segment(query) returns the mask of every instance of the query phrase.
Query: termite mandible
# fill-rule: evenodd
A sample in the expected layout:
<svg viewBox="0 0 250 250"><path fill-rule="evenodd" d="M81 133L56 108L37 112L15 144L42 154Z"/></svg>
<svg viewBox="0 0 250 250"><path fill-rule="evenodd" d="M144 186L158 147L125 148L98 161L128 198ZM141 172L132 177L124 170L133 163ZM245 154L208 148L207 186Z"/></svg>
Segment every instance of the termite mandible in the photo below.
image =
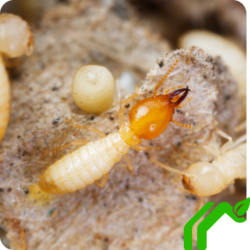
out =
<svg viewBox="0 0 250 250"><path fill-rule="evenodd" d="M75 191L93 183L100 187L104 187L107 181L108 173L115 163L119 161L123 155L127 163L130 170L132 171L133 167L132 163L126 155L130 148L139 151L152 149L152 147L145 147L138 145L141 141L141 138L149 140L155 138L162 133L170 122L176 123L177 125L191 128L191 125L182 124L171 119L174 113L176 108L183 107L190 99L183 103L184 100L190 91L188 87L179 86L166 91L165 94L157 95L157 91L167 77L172 71L179 61L177 60L155 87L152 97L139 101L131 110L129 114L130 125L124 121L124 111L125 105L133 99L137 95L138 89L132 95L122 102L118 113L119 133L112 133L107 136L102 132L94 128L73 124L70 120L66 120L78 128L87 129L101 136L101 139L89 143L66 155L48 167L39 181L39 185L42 190L49 193L58 194L62 194ZM75 141L69 145L78 145L82 143L81 141Z"/></svg>

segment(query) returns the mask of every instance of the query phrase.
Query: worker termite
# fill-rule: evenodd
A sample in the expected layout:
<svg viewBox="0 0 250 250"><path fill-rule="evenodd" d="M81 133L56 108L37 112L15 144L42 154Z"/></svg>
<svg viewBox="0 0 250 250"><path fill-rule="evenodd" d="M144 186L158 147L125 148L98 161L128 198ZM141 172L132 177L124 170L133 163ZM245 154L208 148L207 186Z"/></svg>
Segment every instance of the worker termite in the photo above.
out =
<svg viewBox="0 0 250 250"><path fill-rule="evenodd" d="M4 66L3 56L10 58L15 58L24 55L24 54L29 55L33 52L34 42L33 35L28 24L23 20L19 17L11 14L0 14L0 108L0 142L4 136L9 121L10 109L10 84L8 76Z"/></svg>
<svg viewBox="0 0 250 250"><path fill-rule="evenodd" d="M159 82L156 86L153 93L153 97L147 98L137 103L131 110L129 115L130 125L124 121L124 113L125 105L129 103L137 94L138 89L128 98L122 102L118 113L119 129L119 133L112 133L107 136L102 132L94 128L73 124L68 120L74 127L87 129L101 136L101 139L88 143L57 161L46 170L39 182L40 188L46 192L55 194L59 193L61 194L75 191L93 183L100 187L105 186L108 177L108 173L115 163L119 161L123 155L127 163L130 170L133 170L133 165L126 155L130 148L139 151L152 149L152 147L145 147L138 145L141 141L141 138L146 139L152 139L156 137L164 131L170 121L184 127L192 127L189 125L182 124L171 119L176 109L184 106L190 99L183 103L184 100L190 91L188 87L179 86L168 90L163 94L157 96L157 91L167 77L177 64L178 59ZM76 145L83 144L83 141L75 141L69 145Z"/></svg>
<svg viewBox="0 0 250 250"><path fill-rule="evenodd" d="M184 187L192 193L196 195L201 197L214 195L219 193L223 190L237 178L244 179L246 178L246 143L242 143L246 140L246 136L243 136L233 143L232 142L232 138L223 132L218 129L218 133L222 136L230 140L220 148L220 152L218 152L214 149L207 146L204 147L209 150L216 155L216 159L213 160L212 163L204 162L200 162L192 164L187 170L183 171L174 169L159 162L152 158L151 157L151 161L155 163L162 168L171 172L183 175L183 183Z"/></svg>

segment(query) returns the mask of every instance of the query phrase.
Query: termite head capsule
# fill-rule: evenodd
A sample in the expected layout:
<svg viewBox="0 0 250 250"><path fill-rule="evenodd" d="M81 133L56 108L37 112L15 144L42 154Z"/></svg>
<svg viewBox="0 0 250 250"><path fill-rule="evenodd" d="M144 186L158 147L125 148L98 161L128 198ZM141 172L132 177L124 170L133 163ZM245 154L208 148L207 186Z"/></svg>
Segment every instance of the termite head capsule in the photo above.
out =
<svg viewBox="0 0 250 250"><path fill-rule="evenodd" d="M154 96L150 98L147 98L137 103L131 110L129 116L131 127L140 138L148 139L153 139L160 135L166 128L168 124L172 119L172 115L174 114L176 108L183 102L187 95L190 90L187 86L186 88L182 88L172 92L165 95L160 95ZM183 94L182 97L178 95Z"/></svg>
<svg viewBox="0 0 250 250"><path fill-rule="evenodd" d="M220 192L224 189L226 184L222 173L216 167L211 164L207 162L200 162L194 164L190 166L188 170L186 171L187 175L184 175L182 180L184 187L192 193L196 195L201 197L204 196L208 196L216 194Z"/></svg>
<svg viewBox="0 0 250 250"><path fill-rule="evenodd" d="M11 14L7 14L3 13L5 14L0 14L0 31L1 29L0 38L0 44L1 52L5 56L11 58L13 58L21 56L24 54L29 55L31 55L34 49L34 40L33 35L27 22L19 17Z"/></svg>

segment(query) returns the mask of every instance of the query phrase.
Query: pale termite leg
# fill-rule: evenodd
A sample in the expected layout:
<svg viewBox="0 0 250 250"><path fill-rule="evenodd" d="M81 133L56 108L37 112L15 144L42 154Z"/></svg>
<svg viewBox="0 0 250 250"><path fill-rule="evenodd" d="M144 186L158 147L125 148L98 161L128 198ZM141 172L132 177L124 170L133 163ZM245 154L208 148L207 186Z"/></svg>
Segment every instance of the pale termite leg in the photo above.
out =
<svg viewBox="0 0 250 250"><path fill-rule="evenodd" d="M232 144L231 148L233 148L246 141L247 137L246 139L246 135L244 135L240 137Z"/></svg>
<svg viewBox="0 0 250 250"><path fill-rule="evenodd" d="M27 249L27 245L26 236L25 232L23 228L21 228L20 231L20 237L19 235L20 240L19 241L15 238L13 237L15 236L11 236L11 238L14 244L13 243L13 248L15 245L15 249L18 249L23 250ZM20 245L19 243L20 241Z"/></svg>
<svg viewBox="0 0 250 250"><path fill-rule="evenodd" d="M227 188L230 194L234 194L235 192L235 187L234 183L229 183L231 184L228 184Z"/></svg>
<svg viewBox="0 0 250 250"><path fill-rule="evenodd" d="M209 151L216 156L217 156L225 152L230 149L234 148L240 144L246 141L246 135L244 135L239 138L234 142L233 142L232 138L222 131L218 130L217 133L221 135L223 137L229 140L230 141L226 143L220 148L221 153L217 150L209 146L203 146L203 148L207 149Z"/></svg>
<svg viewBox="0 0 250 250"><path fill-rule="evenodd" d="M106 134L101 131L97 129L92 127L88 127L83 125L79 125L74 123L69 119L66 118L65 120L69 123L74 127L81 129L85 129L90 131L93 132L98 135L102 138L106 137Z"/></svg>
<svg viewBox="0 0 250 250"><path fill-rule="evenodd" d="M157 92L157 91L161 85L162 85L164 81L172 71L175 67L179 61L178 58L175 62L167 72L158 83L155 88L153 94L153 96L156 96Z"/></svg>
<svg viewBox="0 0 250 250"><path fill-rule="evenodd" d="M190 101L192 100L190 99L194 98L192 96L188 98L187 101L184 102L176 107L176 109L182 108L184 106Z"/></svg>
<svg viewBox="0 0 250 250"><path fill-rule="evenodd" d="M137 85L135 92L130 96L128 98L121 102L120 107L118 113L118 120L119 128L121 127L124 122L124 111L125 107L124 106L136 97L138 94L139 87Z"/></svg>
<svg viewBox="0 0 250 250"><path fill-rule="evenodd" d="M52 150L47 151L46 149L46 151L42 151L43 154L50 154L48 153L52 152L56 153L66 148L74 145L78 145L82 146L88 143L90 141L84 140L76 140L70 143L65 144L62 146L58 148L56 148Z"/></svg>
<svg viewBox="0 0 250 250"><path fill-rule="evenodd" d="M239 132L246 129L246 121L243 122L237 126L234 130L235 132Z"/></svg>
<svg viewBox="0 0 250 250"><path fill-rule="evenodd" d="M197 205L195 209L196 214L205 204L206 202L206 199L203 197L198 197L198 200Z"/></svg>
<svg viewBox="0 0 250 250"><path fill-rule="evenodd" d="M128 98L121 102L120 107L118 113L118 120L119 128L121 128L121 127L124 122L124 113L125 105L135 98L138 94L139 87L137 85L135 92L130 96ZM123 155L123 157L127 163L128 164L128 168L132 173L134 176L133 169L134 171L134 167L131 161L128 157L129 156Z"/></svg>
<svg viewBox="0 0 250 250"><path fill-rule="evenodd" d="M173 120L170 121L172 122L179 126L187 128L192 128L192 125L180 123L180 122Z"/></svg>
<svg viewBox="0 0 250 250"><path fill-rule="evenodd" d="M220 149L221 154L222 154L228 150L232 147L233 143L232 137L231 137L224 132L218 129L216 131L217 135L218 134L224 138L228 140L229 141L225 143Z"/></svg>
<svg viewBox="0 0 250 250"><path fill-rule="evenodd" d="M100 180L94 181L94 183L95 185L102 188L105 187L106 184L108 179L108 173L104 175L99 179Z"/></svg>
<svg viewBox="0 0 250 250"><path fill-rule="evenodd" d="M151 149L161 150L161 148L159 147L146 147L139 145L134 145L130 147L132 149L140 152L142 151L153 150Z"/></svg>
<svg viewBox="0 0 250 250"><path fill-rule="evenodd" d="M184 85L178 85L180 86L169 88L167 89L164 94L168 94L169 92L180 88L184 88L186 86Z"/></svg>
<svg viewBox="0 0 250 250"><path fill-rule="evenodd" d="M216 156L216 157L220 155L220 150L215 148L212 148L212 147L208 145L205 145L202 147L213 155Z"/></svg>
<svg viewBox="0 0 250 250"><path fill-rule="evenodd" d="M123 155L123 157L128 165L127 168L128 166L128 170L132 172L132 175L134 175L133 171L134 169L134 167L131 161L127 155Z"/></svg>

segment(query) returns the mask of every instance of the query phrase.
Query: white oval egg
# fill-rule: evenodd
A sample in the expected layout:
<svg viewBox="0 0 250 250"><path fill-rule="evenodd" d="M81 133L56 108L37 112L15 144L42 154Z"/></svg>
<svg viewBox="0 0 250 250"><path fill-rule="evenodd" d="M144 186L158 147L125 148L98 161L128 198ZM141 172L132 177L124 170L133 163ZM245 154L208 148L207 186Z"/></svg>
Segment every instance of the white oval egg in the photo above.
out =
<svg viewBox="0 0 250 250"><path fill-rule="evenodd" d="M86 112L98 113L103 112L111 108L113 101L115 89L115 81L112 75L108 69L102 66L94 65L88 65L80 68L76 73L73 81L72 92L73 98L77 106L81 109Z"/></svg>

